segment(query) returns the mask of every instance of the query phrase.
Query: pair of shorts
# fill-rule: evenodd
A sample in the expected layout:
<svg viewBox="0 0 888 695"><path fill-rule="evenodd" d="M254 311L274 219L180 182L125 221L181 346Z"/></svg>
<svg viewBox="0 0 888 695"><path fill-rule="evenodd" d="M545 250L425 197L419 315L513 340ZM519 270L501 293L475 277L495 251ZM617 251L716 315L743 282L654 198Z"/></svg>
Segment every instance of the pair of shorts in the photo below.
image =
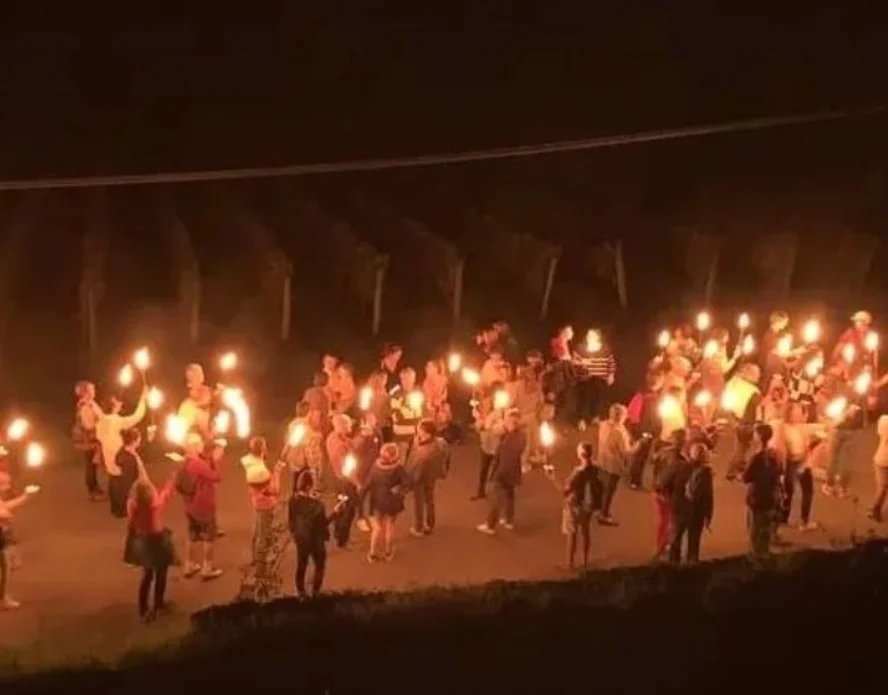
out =
<svg viewBox="0 0 888 695"><path fill-rule="evenodd" d="M217 529L215 519L207 520L197 520L186 514L188 530L188 537L191 542L207 542L215 540L217 533Z"/></svg>

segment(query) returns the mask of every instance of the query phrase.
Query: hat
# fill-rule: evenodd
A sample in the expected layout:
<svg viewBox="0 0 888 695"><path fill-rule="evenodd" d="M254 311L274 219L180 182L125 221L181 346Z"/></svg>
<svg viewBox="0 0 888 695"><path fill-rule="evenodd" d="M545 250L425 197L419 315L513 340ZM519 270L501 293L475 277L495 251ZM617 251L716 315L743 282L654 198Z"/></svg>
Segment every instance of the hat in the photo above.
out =
<svg viewBox="0 0 888 695"><path fill-rule="evenodd" d="M854 313L851 317L851 321L855 323L864 323L868 325L872 324L872 317L870 313L866 311L861 310Z"/></svg>
<svg viewBox="0 0 888 695"><path fill-rule="evenodd" d="M271 475L264 463L260 461L257 463L251 463L245 466L246 470L246 481L248 485L262 485L266 483L271 479Z"/></svg>

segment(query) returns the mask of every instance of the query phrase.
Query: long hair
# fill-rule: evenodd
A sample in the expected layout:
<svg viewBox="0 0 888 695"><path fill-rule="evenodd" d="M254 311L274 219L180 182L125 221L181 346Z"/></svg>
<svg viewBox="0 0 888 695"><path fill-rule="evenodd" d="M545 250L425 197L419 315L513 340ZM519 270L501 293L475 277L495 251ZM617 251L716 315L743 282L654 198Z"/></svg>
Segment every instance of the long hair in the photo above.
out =
<svg viewBox="0 0 888 695"><path fill-rule="evenodd" d="M129 493L129 498L133 503L137 511L143 510L150 507L157 494L156 488L151 481L145 478L140 478L131 486Z"/></svg>

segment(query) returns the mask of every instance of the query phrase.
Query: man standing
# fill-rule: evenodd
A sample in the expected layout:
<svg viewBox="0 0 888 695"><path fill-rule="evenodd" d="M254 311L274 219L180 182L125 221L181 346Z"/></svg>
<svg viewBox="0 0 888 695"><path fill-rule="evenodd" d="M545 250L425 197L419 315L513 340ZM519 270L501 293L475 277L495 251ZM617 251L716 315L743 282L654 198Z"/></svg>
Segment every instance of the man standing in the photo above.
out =
<svg viewBox="0 0 888 695"><path fill-rule="evenodd" d="M416 438L407 460L406 468L413 485L414 511L414 523L410 530L411 535L418 537L431 534L434 530L436 518L435 487L438 481L446 476L450 463L448 447L445 441L437 436L437 429L433 420L424 419L418 425Z"/></svg>
<svg viewBox="0 0 888 695"><path fill-rule="evenodd" d="M214 543L217 536L216 513L217 507L216 488L221 479L219 467L225 445L220 441L203 442L199 434L189 433L184 445L186 458L176 478L176 488L183 498L188 529L188 540L186 544L186 564L183 575L188 579L199 572L203 580L211 580L219 577L223 572L214 565ZM198 546L201 550L200 556L196 551Z"/></svg>
<svg viewBox="0 0 888 695"><path fill-rule="evenodd" d="M498 523L508 530L514 529L515 499L515 491L521 482L522 470L521 463L526 443L526 435L520 426L520 412L513 408L506 412L503 424L504 431L492 463L488 485L490 496L490 505L487 521L477 527L480 532L490 535L495 534Z"/></svg>
<svg viewBox="0 0 888 695"><path fill-rule="evenodd" d="M502 409L494 408L484 416L478 419L478 427L480 438L480 456L478 485L475 495L470 499L477 500L486 498L486 489L492 466L504 432L504 414Z"/></svg>

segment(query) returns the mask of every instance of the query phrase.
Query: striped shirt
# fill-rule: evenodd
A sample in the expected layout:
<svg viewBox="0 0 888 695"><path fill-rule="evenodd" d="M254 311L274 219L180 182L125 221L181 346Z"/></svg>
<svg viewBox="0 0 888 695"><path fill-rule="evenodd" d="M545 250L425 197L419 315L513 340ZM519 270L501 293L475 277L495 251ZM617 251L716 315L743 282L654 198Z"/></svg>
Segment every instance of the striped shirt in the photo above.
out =
<svg viewBox="0 0 888 695"><path fill-rule="evenodd" d="M586 380L592 378L596 378L604 380L614 377L616 372L616 361L613 354L610 350L604 349L590 355L578 356L575 361L577 379Z"/></svg>

